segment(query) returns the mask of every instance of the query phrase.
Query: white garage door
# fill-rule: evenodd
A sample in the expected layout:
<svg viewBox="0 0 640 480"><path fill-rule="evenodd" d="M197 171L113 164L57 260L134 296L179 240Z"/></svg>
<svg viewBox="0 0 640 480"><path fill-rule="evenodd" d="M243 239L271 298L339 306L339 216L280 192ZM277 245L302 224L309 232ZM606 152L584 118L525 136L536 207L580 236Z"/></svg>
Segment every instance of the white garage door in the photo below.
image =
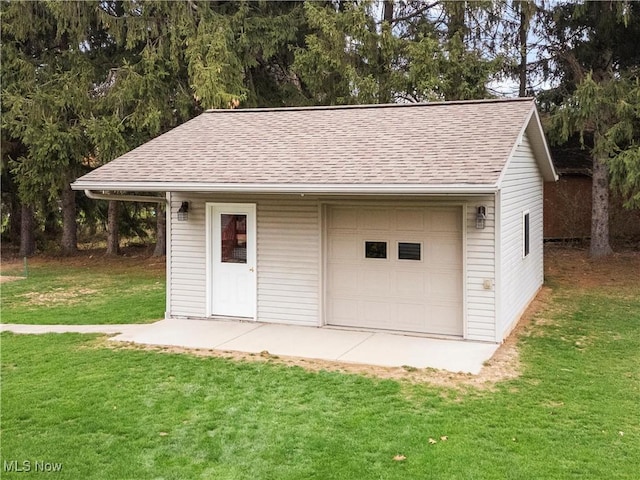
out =
<svg viewBox="0 0 640 480"><path fill-rule="evenodd" d="M327 228L328 250L327 254L328 272L327 281L328 323L333 325L459 336L463 335L462 304L462 207L423 207L333 206L328 209Z"/></svg>

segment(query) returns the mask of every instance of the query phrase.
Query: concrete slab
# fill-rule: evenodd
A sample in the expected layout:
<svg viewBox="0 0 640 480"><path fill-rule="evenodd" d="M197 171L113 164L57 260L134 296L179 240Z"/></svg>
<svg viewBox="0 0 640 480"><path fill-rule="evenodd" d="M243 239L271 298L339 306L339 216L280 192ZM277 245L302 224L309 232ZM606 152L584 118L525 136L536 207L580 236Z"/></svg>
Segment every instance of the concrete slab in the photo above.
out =
<svg viewBox="0 0 640 480"><path fill-rule="evenodd" d="M306 327L225 320L186 320L168 319L149 324L121 325L21 325L1 324L0 329L21 333L33 333L66 332L118 334L110 340L132 342L141 344L238 351L252 353L267 351L274 355L308 358L391 367L435 368L454 372L479 373L485 361L493 355L499 346L495 344L463 341L436 339L397 334L328 328Z"/></svg>
<svg viewBox="0 0 640 480"><path fill-rule="evenodd" d="M267 351L271 354L331 360L336 360L347 352L375 334L368 332L336 330L324 328L269 324L264 324L259 328L218 346L219 349L256 353Z"/></svg>
<svg viewBox="0 0 640 480"><path fill-rule="evenodd" d="M434 339L382 333L377 333L340 357L340 361L370 364L384 366L409 366L419 368L429 368L442 369L454 372L462 372L476 374L480 372L484 362L494 354L499 345L486 343L452 340Z"/></svg>
<svg viewBox="0 0 640 480"><path fill-rule="evenodd" d="M145 329L119 335L111 339L115 341L128 341L143 344L210 349L215 348L236 338L259 328L260 324L246 322L203 320L186 320L170 319L161 321L148 325Z"/></svg>

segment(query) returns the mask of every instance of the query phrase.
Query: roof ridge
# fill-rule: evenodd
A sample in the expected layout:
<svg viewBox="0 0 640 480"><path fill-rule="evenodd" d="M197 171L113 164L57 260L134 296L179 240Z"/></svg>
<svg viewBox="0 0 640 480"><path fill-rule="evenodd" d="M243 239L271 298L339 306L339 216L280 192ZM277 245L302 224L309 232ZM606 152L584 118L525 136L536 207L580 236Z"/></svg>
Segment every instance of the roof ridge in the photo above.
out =
<svg viewBox="0 0 640 480"><path fill-rule="evenodd" d="M502 103L521 102L531 102L535 99L532 97L511 97L509 98L501 98L470 100L441 101L435 102L395 103L375 104L341 105L296 106L290 107L262 107L231 109L208 109L203 113L257 112L299 111L328 110L368 109L392 108L413 107L430 107L454 105Z"/></svg>

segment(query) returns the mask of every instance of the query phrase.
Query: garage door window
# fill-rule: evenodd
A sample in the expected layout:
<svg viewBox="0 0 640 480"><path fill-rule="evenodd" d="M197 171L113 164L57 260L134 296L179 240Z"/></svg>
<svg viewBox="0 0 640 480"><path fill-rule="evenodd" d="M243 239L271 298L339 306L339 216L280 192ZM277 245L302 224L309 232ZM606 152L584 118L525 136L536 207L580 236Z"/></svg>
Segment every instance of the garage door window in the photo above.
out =
<svg viewBox="0 0 640 480"><path fill-rule="evenodd" d="M387 259L387 242L383 241L365 241L365 258L382 259Z"/></svg>
<svg viewBox="0 0 640 480"><path fill-rule="evenodd" d="M421 243L398 242L398 260L414 260L421 261Z"/></svg>

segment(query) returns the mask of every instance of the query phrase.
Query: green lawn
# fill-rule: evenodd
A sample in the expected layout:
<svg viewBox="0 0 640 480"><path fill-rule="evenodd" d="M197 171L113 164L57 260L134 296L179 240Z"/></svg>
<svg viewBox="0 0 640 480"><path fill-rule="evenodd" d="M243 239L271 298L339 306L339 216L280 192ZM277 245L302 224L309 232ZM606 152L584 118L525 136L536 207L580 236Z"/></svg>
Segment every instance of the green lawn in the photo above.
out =
<svg viewBox="0 0 640 480"><path fill-rule="evenodd" d="M497 384L494 389L455 390L405 381L382 380L335 372L309 372L298 367L121 348L105 348L96 336L70 334L33 336L2 334L1 464L4 478L39 478L34 471L35 462L62 463L62 471L45 478L68 479L416 479L637 479L640 456L640 287L581 290L556 285L551 306L527 330L519 343L523 372L519 378ZM12 460L31 462L31 473L6 473ZM396 454L407 458L394 462Z"/></svg>
<svg viewBox="0 0 640 480"><path fill-rule="evenodd" d="M113 324L150 322L164 317L165 303L165 271L155 265L147 269L148 260L142 264L134 259L118 258L99 262L82 259L62 259L55 261L34 261L34 265L28 268L28 278L4 283L1 287L2 323L43 324ZM22 264L3 266L2 275L23 275Z"/></svg>

